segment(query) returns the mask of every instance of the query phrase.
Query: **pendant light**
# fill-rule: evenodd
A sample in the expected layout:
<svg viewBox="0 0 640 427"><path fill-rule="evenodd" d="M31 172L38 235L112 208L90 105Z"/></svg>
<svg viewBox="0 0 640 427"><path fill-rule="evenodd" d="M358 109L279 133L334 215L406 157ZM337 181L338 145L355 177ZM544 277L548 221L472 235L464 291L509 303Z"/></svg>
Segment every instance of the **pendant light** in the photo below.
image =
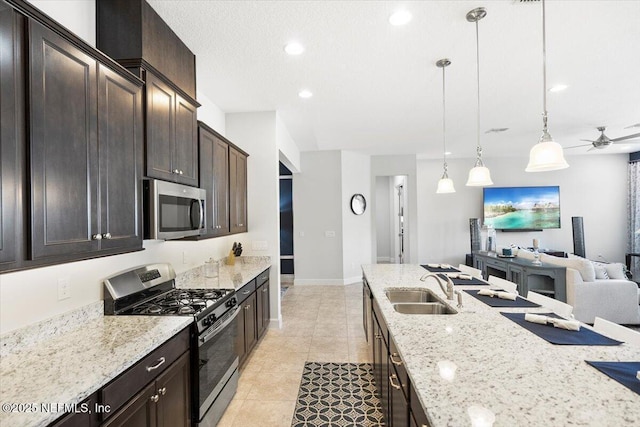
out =
<svg viewBox="0 0 640 427"><path fill-rule="evenodd" d="M476 27L476 41L477 63L477 100L478 104L477 111L477 141L476 152L477 156L475 165L469 172L468 177L467 186L484 186L493 185L491 178L489 169L483 164L482 157L482 148L480 144L480 88L479 55L479 42L478 21L482 19L486 16L486 12L485 8L482 7L471 10L466 16L467 21L475 23Z"/></svg>
<svg viewBox="0 0 640 427"><path fill-rule="evenodd" d="M530 149L529 162L525 170L527 172L537 172L558 170L568 168L569 166L564 157L562 145L554 141L548 131L547 122L546 89L546 37L545 14L545 1L542 0L542 19L543 27L542 29L543 43L543 130L539 142Z"/></svg>
<svg viewBox="0 0 640 427"><path fill-rule="evenodd" d="M442 176L438 183L436 193L440 194L449 193L454 193L455 191L453 181L448 176L446 158L446 125L445 119L446 115L445 102L445 68L452 63L449 59L442 59L436 62L437 67L442 68L442 75L443 87L442 89L443 97L443 167L444 171Z"/></svg>

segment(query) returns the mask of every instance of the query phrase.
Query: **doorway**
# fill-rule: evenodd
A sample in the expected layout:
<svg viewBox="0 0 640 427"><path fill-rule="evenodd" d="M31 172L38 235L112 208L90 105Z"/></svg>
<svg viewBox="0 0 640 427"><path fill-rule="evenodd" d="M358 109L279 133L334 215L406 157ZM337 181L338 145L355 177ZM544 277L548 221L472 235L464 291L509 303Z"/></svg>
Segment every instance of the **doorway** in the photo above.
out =
<svg viewBox="0 0 640 427"><path fill-rule="evenodd" d="M409 259L408 248L408 228L409 222L407 216L408 212L407 205L407 178L404 174L396 176L377 176L375 188L376 194L375 198L376 236L376 263L385 263L403 264Z"/></svg>
<svg viewBox="0 0 640 427"><path fill-rule="evenodd" d="M281 162L279 164L279 190L280 198L279 202L280 208L280 261L281 285L286 287L292 285L294 280L294 266L293 225L292 180L293 176L291 171Z"/></svg>

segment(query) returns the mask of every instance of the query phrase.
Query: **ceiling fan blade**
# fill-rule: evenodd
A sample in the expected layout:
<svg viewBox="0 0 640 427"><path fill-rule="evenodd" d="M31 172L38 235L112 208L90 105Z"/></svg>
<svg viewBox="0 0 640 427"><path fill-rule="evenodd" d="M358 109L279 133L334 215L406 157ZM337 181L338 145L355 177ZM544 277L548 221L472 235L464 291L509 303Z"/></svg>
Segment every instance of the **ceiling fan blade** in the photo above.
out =
<svg viewBox="0 0 640 427"><path fill-rule="evenodd" d="M633 144L640 143L640 139L636 139L638 140L631 140L615 141L611 143L613 144Z"/></svg>
<svg viewBox="0 0 640 427"><path fill-rule="evenodd" d="M613 142L614 142L631 139L634 138L640 137L640 133L636 133L638 134L627 135L627 136L611 139L609 139Z"/></svg>
<svg viewBox="0 0 640 427"><path fill-rule="evenodd" d="M562 147L566 149L577 148L589 146L593 146L593 144L584 144L582 145L578 145L574 146L564 147Z"/></svg>
<svg viewBox="0 0 640 427"><path fill-rule="evenodd" d="M588 150L587 151L587 152L592 151L596 149L595 145L594 147L593 147Z"/></svg>

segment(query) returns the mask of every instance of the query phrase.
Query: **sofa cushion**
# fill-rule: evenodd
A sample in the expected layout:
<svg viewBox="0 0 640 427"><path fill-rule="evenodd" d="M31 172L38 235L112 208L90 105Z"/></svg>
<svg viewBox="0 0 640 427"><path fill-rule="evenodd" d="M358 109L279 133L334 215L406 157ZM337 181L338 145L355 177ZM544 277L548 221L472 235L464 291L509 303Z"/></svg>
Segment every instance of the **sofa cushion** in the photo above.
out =
<svg viewBox="0 0 640 427"><path fill-rule="evenodd" d="M597 279L609 279L609 278L607 270L604 265L600 264L602 263L593 262L596 278Z"/></svg>
<svg viewBox="0 0 640 427"><path fill-rule="evenodd" d="M603 264L605 268L610 279L615 279L626 280L627 278L624 272L624 265L621 263L611 263L607 264Z"/></svg>
<svg viewBox="0 0 640 427"><path fill-rule="evenodd" d="M570 258L562 258L553 256L546 254L542 254L540 259L542 262L564 267L572 268L578 271L582 277L583 281L588 282L592 282L596 280L596 275L594 267L591 261L580 257L574 256Z"/></svg>

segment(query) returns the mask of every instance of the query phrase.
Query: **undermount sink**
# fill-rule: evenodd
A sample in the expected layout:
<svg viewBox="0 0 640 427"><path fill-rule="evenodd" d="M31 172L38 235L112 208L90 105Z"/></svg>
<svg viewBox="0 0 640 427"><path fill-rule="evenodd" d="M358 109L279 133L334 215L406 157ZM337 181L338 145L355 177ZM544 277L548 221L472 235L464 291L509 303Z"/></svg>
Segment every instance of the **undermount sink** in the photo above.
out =
<svg viewBox="0 0 640 427"><path fill-rule="evenodd" d="M387 297L391 303L442 303L442 300L434 294L431 290L425 289L392 289L385 292Z"/></svg>
<svg viewBox="0 0 640 427"><path fill-rule="evenodd" d="M436 302L430 303L397 303L393 304L393 307L396 312L404 314L412 314L435 315L457 314L456 310L444 304Z"/></svg>

